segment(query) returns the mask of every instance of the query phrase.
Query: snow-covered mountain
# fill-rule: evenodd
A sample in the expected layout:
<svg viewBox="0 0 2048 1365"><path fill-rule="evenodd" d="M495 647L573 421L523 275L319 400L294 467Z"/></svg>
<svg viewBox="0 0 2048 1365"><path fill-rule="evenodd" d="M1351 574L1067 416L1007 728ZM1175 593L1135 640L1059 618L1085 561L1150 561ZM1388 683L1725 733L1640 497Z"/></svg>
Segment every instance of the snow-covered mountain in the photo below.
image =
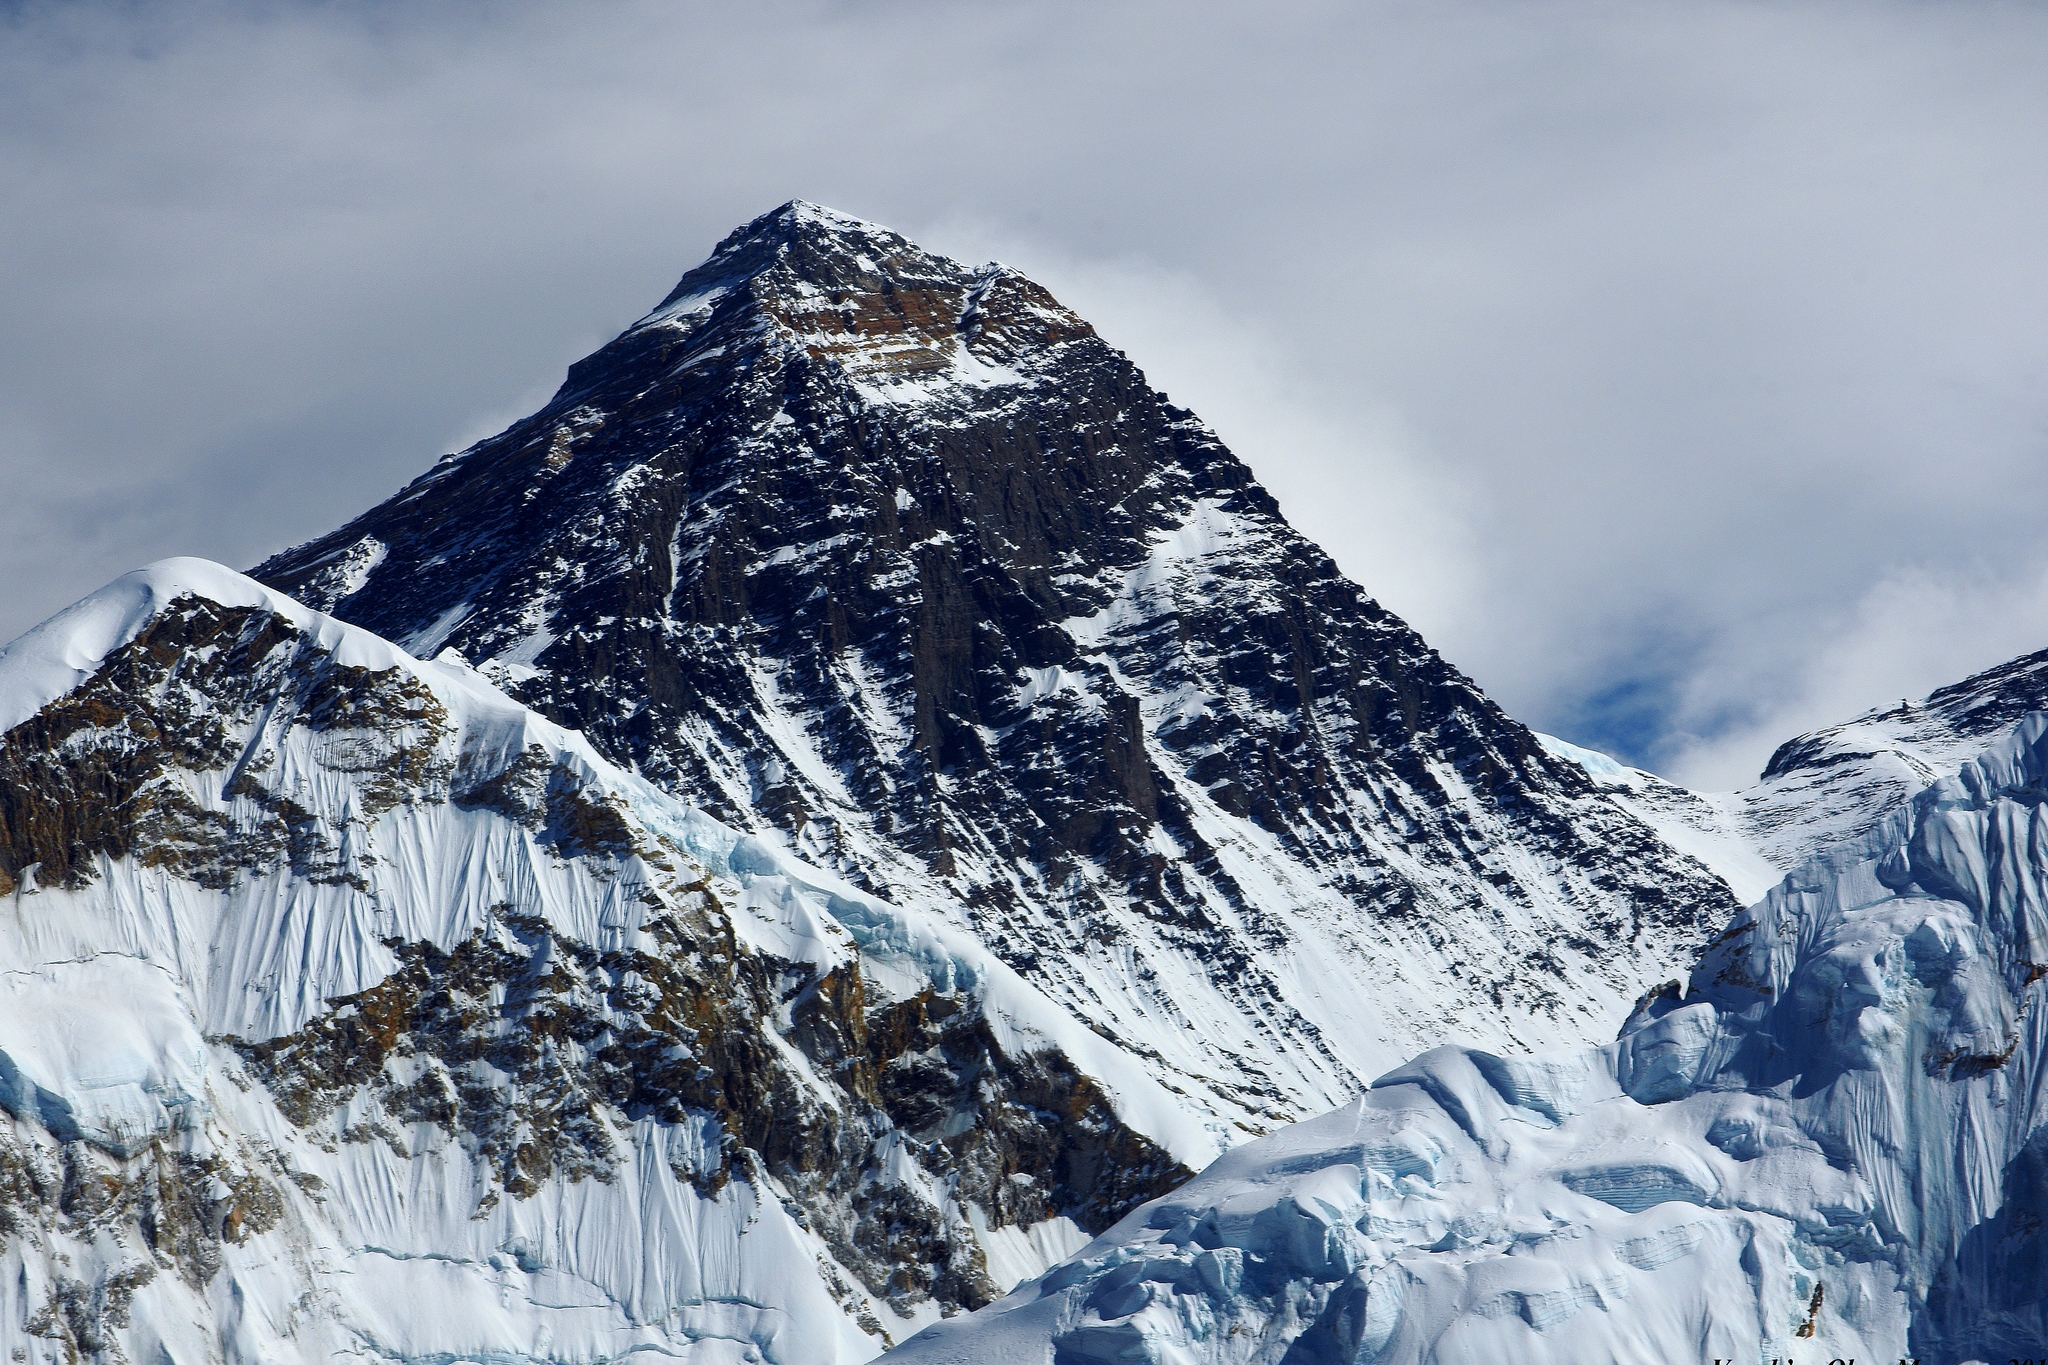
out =
<svg viewBox="0 0 2048 1365"><path fill-rule="evenodd" d="M2048 714L2037 713L1858 836L1842 835L1731 924L1680 989L1653 996L1607 1047L1528 1058L1444 1046L1388 1073L1352 1105L1235 1150L1186 1186L1138 1211L1067 1263L983 1312L934 1327L888 1357L905 1365L1113 1361L1416 1365L1484 1360L1589 1365L1657 1360L2004 1359L2048 1341L2048 1011ZM1968 725L1985 687L1946 690Z"/></svg>
<svg viewBox="0 0 2048 1365"><path fill-rule="evenodd" d="M721 819L970 935L1181 1093L1220 1146L1343 1101L1371 1076L1450 1032L1501 1047L1553 1046L1608 1034L1642 990L1671 977L1737 906L1725 885L1545 749L1292 529L1244 465L1078 317L1012 269L961 266L876 226L796 202L735 231L648 316L584 361L544 410L439 465L380 508L255 570L256 577L425 654L453 647L522 702L585 733L601 753Z"/></svg>
<svg viewBox="0 0 2048 1365"><path fill-rule="evenodd" d="M695 1362L861 1361L951 1304L983 1301L1086 1239L1074 1218L1100 1226L1214 1154L1176 1095L957 930L887 905L623 772L453 659L426 662L212 563L175 559L122 578L0 652L0 1303L0 1344L15 1361L602 1360L647 1350Z"/></svg>
<svg viewBox="0 0 2048 1365"><path fill-rule="evenodd" d="M737 230L650 315L583 362L542 412L454 457L342 530L243 575L171 560L120 580L0 652L0 1256L0 1340L15 1361L599 1361L650 1350L691 1362L852 1365L944 1316L984 1305L1115 1227L1041 1294L910 1348L1001 1360L1002 1340L1078 1362L1160 1342L1214 1356L1213 1322L1307 1361L1389 1319L1372 1268L1478 1266L1561 1179L1555 1241L1637 1268L1696 1251L1693 1221L1622 1226L1628 1124L1706 1113L1705 1093L1752 1095L1759 1154L1669 1127L1700 1209L1738 1208L1793 1256L1864 1253L1742 1179L1844 1190L1842 1132L1900 1136L1753 1062L1788 1019L1692 987L1729 1051L1667 1083L1702 1016L1658 992L1797 856L1833 849L1729 944L1778 943L1752 976L1809 970L1790 918L1866 923L1831 887L1895 825L1917 839L1909 773L1940 774L2032 706L2048 655L1940 692L1919 708L1794 741L1752 793L1693 794L1518 725L1292 530L1244 466L1085 323L1015 271L952 263L875 226L795 203ZM1922 943L1903 970L1960 1022L1942 1085L2022 1073L1988 1061L2002 996ZM2019 972L1987 917L1925 931ZM1406 1299L1401 1322L1465 1321L1449 1289ZM1527 1323L1592 1301L1571 1267Z"/></svg>
<svg viewBox="0 0 2048 1365"><path fill-rule="evenodd" d="M1992 739L2010 729L2026 713L2048 709L2048 650L2015 659L1934 691L1921 700L1873 710L1850 721L1790 739L1772 755L1758 784L1738 794L1737 816L1754 848L1786 870L1810 856L1853 840L1938 778L1954 774Z"/></svg>

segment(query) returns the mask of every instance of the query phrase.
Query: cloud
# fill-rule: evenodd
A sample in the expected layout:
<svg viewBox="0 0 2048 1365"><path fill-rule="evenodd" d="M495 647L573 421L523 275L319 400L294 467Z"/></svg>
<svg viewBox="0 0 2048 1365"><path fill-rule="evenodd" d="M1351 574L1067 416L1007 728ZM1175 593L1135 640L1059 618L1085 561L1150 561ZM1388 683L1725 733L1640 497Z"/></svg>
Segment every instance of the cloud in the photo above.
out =
<svg viewBox="0 0 2048 1365"><path fill-rule="evenodd" d="M1635 760L1705 766L1711 747L1832 702L1812 661L1894 583L2025 584L2042 558L2048 424L2048 103L2048 9L2010 3L1550 3L949 6L915 0L777 0L754 6L271 4L29 4L0 12L0 476L10 532L0 543L2 637L148 557L196 552L241 565L330 527L554 386L567 364L637 316L729 227L794 194L831 203L970 254L979 241L1037 271L1242 451L1306 530L1520 716ZM1906 681L1999 640L2037 646L2023 592L2011 628L1943 639L1935 659L1879 647L1839 656L1879 700L1925 688Z"/></svg>
<svg viewBox="0 0 2048 1365"><path fill-rule="evenodd" d="M1662 747L1667 766L1675 779L1701 790L1728 790L1754 782L1772 751L1786 739L1903 700L1911 700L1995 664L2042 647L2048 639L2048 559L2013 574L1908 568L1889 574L1846 610L1826 620L1806 623L1803 645L1791 666L1757 652L1716 660L1689 679Z"/></svg>

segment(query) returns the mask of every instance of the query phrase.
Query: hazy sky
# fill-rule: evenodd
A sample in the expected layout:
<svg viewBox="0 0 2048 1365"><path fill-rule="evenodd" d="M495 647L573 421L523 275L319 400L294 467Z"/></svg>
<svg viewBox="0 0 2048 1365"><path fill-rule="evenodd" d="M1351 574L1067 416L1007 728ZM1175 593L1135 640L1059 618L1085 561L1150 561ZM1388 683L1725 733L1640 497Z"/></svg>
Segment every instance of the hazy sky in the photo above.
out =
<svg viewBox="0 0 2048 1365"><path fill-rule="evenodd" d="M881 221L949 254L1018 264L1080 310L1248 458L1300 526L1521 718L1705 786L1744 782L1778 740L2048 643L2048 6L2013 3L1768 3L948 4L0 5L0 638L138 563L186 552L245 567L380 500L435 459L539 406L572 362L652 305L727 229L793 196Z"/></svg>

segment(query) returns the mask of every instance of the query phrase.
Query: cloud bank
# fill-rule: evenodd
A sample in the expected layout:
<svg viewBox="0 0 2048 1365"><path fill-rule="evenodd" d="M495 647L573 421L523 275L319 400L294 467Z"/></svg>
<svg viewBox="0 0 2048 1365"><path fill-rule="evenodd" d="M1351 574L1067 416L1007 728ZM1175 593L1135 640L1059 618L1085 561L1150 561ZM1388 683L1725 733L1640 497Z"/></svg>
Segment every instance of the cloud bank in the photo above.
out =
<svg viewBox="0 0 2048 1365"><path fill-rule="evenodd" d="M997 255L1040 276L1247 455L1306 532L1531 724L1697 780L1733 784L1786 736L2048 643L2048 256L2037 245L2048 202L2048 10L2017 4L1547 3L969 6L777 1L754 6L14 5L0 20L0 488L5 490L3 637L140 561L190 552L245 566L376 501L437 457L538 404L574 360L641 313L728 228L793 195L864 214L960 256Z"/></svg>

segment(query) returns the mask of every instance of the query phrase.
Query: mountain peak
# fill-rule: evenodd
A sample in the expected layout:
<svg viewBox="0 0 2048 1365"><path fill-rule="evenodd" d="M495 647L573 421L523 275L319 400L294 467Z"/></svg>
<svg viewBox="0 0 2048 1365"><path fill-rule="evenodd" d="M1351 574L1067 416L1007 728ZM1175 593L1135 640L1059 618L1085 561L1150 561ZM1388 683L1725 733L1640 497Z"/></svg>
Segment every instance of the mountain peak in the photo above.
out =
<svg viewBox="0 0 2048 1365"><path fill-rule="evenodd" d="M790 200L728 234L726 242L768 235L792 236L806 232L845 237L868 237L904 240L901 236L884 226L811 201L798 198Z"/></svg>
<svg viewBox="0 0 2048 1365"><path fill-rule="evenodd" d="M798 198L761 215L725 236L702 264L687 273L644 323L673 315L679 302L765 276L778 276L778 283L834 290L875 289L885 280L898 284L966 280L985 273L927 251L889 228Z"/></svg>
<svg viewBox="0 0 2048 1365"><path fill-rule="evenodd" d="M734 232L650 317L578 365L553 402L334 534L270 561L256 576L429 656L450 645L510 693L656 783L904 903L948 905L1022 972L1118 1037L1133 1036L1226 1126L1309 1112L1468 1017L1450 1003L1484 991L1521 1042L1583 1037L1631 1001L1734 906L1724 886L1598 794L1288 527L1249 469L1076 316L1015 270L965 266L860 220L792 202ZM1362 1021L1267 964L1285 943L1343 955L1378 981L1386 961L1432 963L1385 987L1386 1007ZM1285 1062L1251 1063L1274 1028L1290 1037ZM1202 1045L1169 1015L1203 1010Z"/></svg>
<svg viewBox="0 0 2048 1365"><path fill-rule="evenodd" d="M1015 385L1044 369L1058 344L1094 336L1092 328L1024 275L997 265L971 266L925 249L897 232L805 201L793 200L732 232L651 311L612 344L573 367L556 406L585 401L590 382L650 359L655 368L674 375L694 354L720 344L733 354L779 343L861 385L864 398L897 404Z"/></svg>

